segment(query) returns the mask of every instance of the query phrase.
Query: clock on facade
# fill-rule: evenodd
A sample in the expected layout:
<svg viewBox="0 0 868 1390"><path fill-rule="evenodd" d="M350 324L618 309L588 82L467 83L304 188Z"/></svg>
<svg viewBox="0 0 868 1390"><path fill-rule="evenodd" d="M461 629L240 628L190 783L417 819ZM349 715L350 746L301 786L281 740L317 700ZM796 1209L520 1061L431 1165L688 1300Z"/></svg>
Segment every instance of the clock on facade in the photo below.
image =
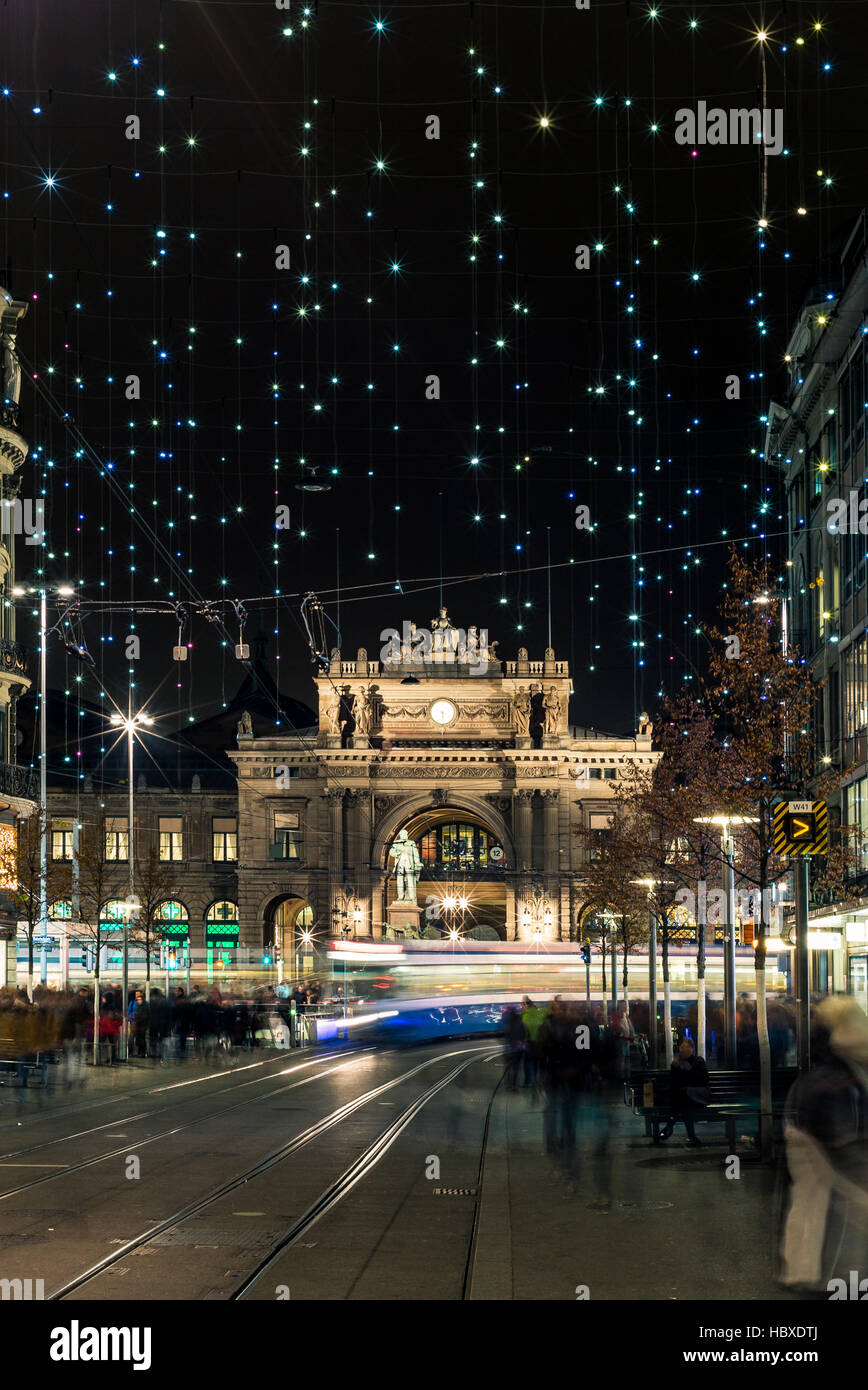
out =
<svg viewBox="0 0 868 1390"><path fill-rule="evenodd" d="M449 701L445 699L439 699L434 702L429 711L431 719L439 725L445 725L453 721L456 715L456 710L454 705Z"/></svg>

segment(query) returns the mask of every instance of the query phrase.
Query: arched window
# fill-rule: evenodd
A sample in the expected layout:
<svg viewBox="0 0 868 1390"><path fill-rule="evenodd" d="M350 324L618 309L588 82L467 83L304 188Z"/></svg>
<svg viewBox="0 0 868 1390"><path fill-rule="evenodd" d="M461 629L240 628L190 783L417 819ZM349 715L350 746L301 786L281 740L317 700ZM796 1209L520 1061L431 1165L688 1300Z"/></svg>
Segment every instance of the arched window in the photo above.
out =
<svg viewBox="0 0 868 1390"><path fill-rule="evenodd" d="M60 899L50 906L48 910L48 916L51 920L64 921L72 920L73 916L73 907L72 902L68 899Z"/></svg>
<svg viewBox="0 0 868 1390"><path fill-rule="evenodd" d="M132 926L135 922L135 914L130 912L124 900L113 899L108 901L103 905L100 915L100 930L105 931L122 931L124 920L128 920Z"/></svg>
<svg viewBox="0 0 868 1390"><path fill-rule="evenodd" d="M237 946L239 937L238 911L236 902L221 900L212 904L206 914L206 947L213 949L224 949Z"/></svg>
<svg viewBox="0 0 868 1390"><path fill-rule="evenodd" d="M154 916L154 926L155 934L168 941L178 940L183 942L189 938L189 917L186 907L179 900L167 900L159 905Z"/></svg>
<svg viewBox="0 0 868 1390"><path fill-rule="evenodd" d="M486 830L478 825L468 822L449 822L434 826L423 834L418 841L420 857L426 870L435 872L473 872L483 870L502 870L505 866L505 857L502 845Z"/></svg>

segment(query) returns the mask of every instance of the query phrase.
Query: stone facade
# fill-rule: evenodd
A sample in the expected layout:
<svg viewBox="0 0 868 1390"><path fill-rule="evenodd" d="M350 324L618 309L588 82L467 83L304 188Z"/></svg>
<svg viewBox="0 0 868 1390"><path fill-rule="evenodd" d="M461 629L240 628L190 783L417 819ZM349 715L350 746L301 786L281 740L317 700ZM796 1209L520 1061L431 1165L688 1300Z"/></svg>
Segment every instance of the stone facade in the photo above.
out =
<svg viewBox="0 0 868 1390"><path fill-rule="evenodd" d="M237 749L229 753L237 767L239 838L238 895L242 933L264 933L281 904L286 905L274 937L287 960L298 947L292 918L307 906L318 938L341 935L378 939L393 935L388 912L396 892L388 871L390 845L403 827L419 843L428 832L434 845L438 826L461 825L481 849L474 865L453 868L434 863L424 869L418 895L423 921L471 928L481 919L499 939L575 940L582 904L583 848L574 831L581 825L604 827L620 765L655 759L647 719L635 737L616 737L568 726L570 682L567 664L548 651L542 661L531 661L522 649L515 661L464 661L450 651L419 662L405 643L399 659L373 663L362 650L352 662L333 651L329 671L317 677L320 728L312 737L239 734ZM460 921L439 909L441 902L467 898Z"/></svg>

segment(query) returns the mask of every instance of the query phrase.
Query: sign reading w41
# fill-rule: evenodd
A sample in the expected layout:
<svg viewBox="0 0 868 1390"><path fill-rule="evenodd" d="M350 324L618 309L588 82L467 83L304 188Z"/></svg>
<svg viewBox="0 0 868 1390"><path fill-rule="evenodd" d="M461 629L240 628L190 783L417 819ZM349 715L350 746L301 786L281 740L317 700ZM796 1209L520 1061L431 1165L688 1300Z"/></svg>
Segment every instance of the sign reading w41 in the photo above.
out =
<svg viewBox="0 0 868 1390"><path fill-rule="evenodd" d="M773 844L775 854L786 857L805 857L829 854L828 805L823 801L799 800L781 800L776 803L773 812Z"/></svg>

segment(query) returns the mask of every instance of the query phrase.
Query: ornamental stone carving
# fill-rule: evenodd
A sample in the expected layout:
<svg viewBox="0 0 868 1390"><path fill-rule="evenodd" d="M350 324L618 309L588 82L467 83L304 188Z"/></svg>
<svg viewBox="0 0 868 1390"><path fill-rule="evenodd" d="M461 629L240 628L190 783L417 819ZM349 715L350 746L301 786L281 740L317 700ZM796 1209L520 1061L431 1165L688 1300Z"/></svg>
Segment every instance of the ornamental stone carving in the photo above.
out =
<svg viewBox="0 0 868 1390"><path fill-rule="evenodd" d="M470 719L476 719L485 718L497 721L504 721L508 719L508 703L460 704L458 708L459 717L463 716Z"/></svg>
<svg viewBox="0 0 868 1390"><path fill-rule="evenodd" d="M457 778L475 779L486 778L507 778L511 775L508 769L495 765L447 765L413 766L408 764L391 767L380 767L376 772L377 778L425 780L432 781ZM375 775L375 768L371 768L371 776Z"/></svg>
<svg viewBox="0 0 868 1390"><path fill-rule="evenodd" d="M335 806L343 801L344 791L342 788L330 788L325 790L323 794L326 801L329 806Z"/></svg>

